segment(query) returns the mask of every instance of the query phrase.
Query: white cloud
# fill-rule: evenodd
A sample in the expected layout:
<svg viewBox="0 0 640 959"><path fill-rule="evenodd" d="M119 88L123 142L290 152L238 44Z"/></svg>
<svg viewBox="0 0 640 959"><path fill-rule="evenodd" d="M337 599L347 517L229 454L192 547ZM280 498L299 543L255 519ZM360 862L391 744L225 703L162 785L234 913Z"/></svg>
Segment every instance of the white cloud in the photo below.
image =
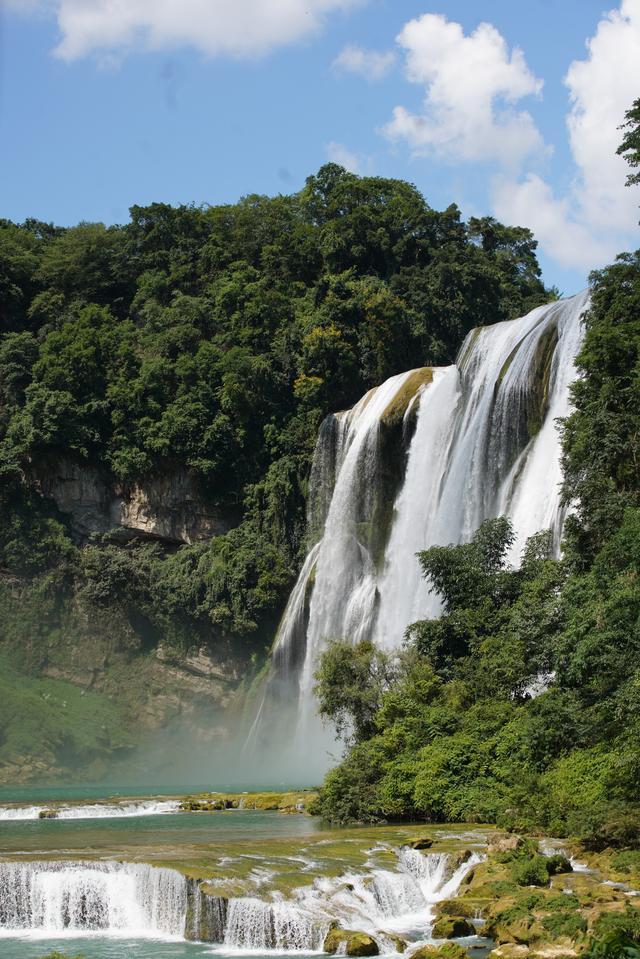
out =
<svg viewBox="0 0 640 959"><path fill-rule="evenodd" d="M584 222L573 218L570 200L554 198L551 187L535 173L529 173L523 181L515 181L504 178L496 178L493 183L493 209L497 218L505 222L530 227L546 253L562 267L589 270L596 264L610 261L619 250L614 243L595 232Z"/></svg>
<svg viewBox="0 0 640 959"><path fill-rule="evenodd" d="M587 40L587 59L572 61L565 79L571 104L567 119L570 147L576 167L575 178L567 197L555 198L549 185L536 176L530 175L523 181L497 181L494 185L495 212L501 218L532 227L544 248L561 264L589 269L607 263L621 250L637 244L638 190L624 186L628 168L623 158L615 154L623 135L619 129L626 111L640 94L640 0L622 0L620 8L604 14L593 37Z"/></svg>
<svg viewBox="0 0 640 959"><path fill-rule="evenodd" d="M344 167L351 172L356 173L360 172L361 166L361 161L358 155L352 152L342 144L332 140L326 147L327 156L330 162L336 163Z"/></svg>
<svg viewBox="0 0 640 959"><path fill-rule="evenodd" d="M390 72L395 62L396 57L394 51L382 52L367 50L353 43L345 46L333 63L333 68L340 72L348 72L361 75L369 80L379 80Z"/></svg>
<svg viewBox="0 0 640 959"><path fill-rule="evenodd" d="M402 105L394 108L392 120L382 130L391 140L405 140L417 155L434 154L449 161L495 161L507 165L517 164L525 157L544 148L543 140L530 114L516 109L515 104L524 97L540 95L543 84L529 69L521 50L515 48L510 53L503 36L490 24L482 22L472 34L465 36L461 25L438 14L426 14L407 23L396 40L405 52L405 67L407 80L425 87L424 109L416 115Z"/></svg>
<svg viewBox="0 0 640 959"><path fill-rule="evenodd" d="M319 30L327 13L356 7L367 0L48 0L48 6L55 12L62 37L54 52L63 60L72 61L93 54L108 58L136 50L161 50L183 47L194 47L209 56L226 55L237 57L252 57L266 53L279 46L296 41Z"/></svg>

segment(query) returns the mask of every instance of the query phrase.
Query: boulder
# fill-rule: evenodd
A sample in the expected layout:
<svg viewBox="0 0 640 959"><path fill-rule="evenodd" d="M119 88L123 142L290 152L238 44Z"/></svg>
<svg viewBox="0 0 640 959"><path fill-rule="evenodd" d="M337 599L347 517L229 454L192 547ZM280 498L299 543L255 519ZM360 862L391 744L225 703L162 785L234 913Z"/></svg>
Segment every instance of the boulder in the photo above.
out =
<svg viewBox="0 0 640 959"><path fill-rule="evenodd" d="M511 834L496 834L490 840L488 846L488 854L514 852L523 846L524 840L519 836Z"/></svg>
<svg viewBox="0 0 640 959"><path fill-rule="evenodd" d="M358 957L378 956L380 951L378 944L373 937L363 932L351 930L346 930L335 927L330 929L325 938L323 949L325 953L334 954L340 950L342 952L343 945L347 956Z"/></svg>
<svg viewBox="0 0 640 959"><path fill-rule="evenodd" d="M431 848L433 844L433 839L426 837L421 837L417 839L412 841L408 844L411 849L418 850L422 850Z"/></svg>
<svg viewBox="0 0 640 959"><path fill-rule="evenodd" d="M468 919L463 916L457 915L457 916L441 915L433 926L432 934L434 939L452 939L475 935L476 931L474 926Z"/></svg>
<svg viewBox="0 0 640 959"><path fill-rule="evenodd" d="M477 910L476 904L471 901L467 902L463 899L458 898L442 900L435 905L435 909L437 917L444 916L462 917L470 919L475 917Z"/></svg>
<svg viewBox="0 0 640 959"><path fill-rule="evenodd" d="M55 809L44 809L40 810L38 818L41 819L58 819L58 811Z"/></svg>

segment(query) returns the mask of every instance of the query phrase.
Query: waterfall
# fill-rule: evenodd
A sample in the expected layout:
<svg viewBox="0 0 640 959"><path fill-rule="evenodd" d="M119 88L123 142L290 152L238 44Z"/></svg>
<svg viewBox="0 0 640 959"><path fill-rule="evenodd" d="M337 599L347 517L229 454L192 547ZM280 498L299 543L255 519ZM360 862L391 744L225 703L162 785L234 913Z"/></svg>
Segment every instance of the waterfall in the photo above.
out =
<svg viewBox="0 0 640 959"><path fill-rule="evenodd" d="M182 938L184 934L188 884L182 875L170 869L152 867L147 865L110 862L43 862L0 862L0 929L4 935L28 932L49 936L95 933L142 938Z"/></svg>
<svg viewBox="0 0 640 959"><path fill-rule="evenodd" d="M317 654L328 636L352 635L355 641L369 634L375 620L377 563L382 559L393 499L402 474L401 464L394 462L406 439L413 408L412 402L433 376L429 367L396 375L377 388L370 390L351 410L327 416L320 430L312 464L307 523L312 544L286 607L274 643L269 675L247 742L246 752L255 769L265 744L281 738L290 746L292 723L303 740L312 733L317 740L314 755L323 766L325 751L321 742L323 732L314 721L313 708L307 709ZM286 760L287 747L280 750L279 761ZM290 758L295 761L296 745Z"/></svg>
<svg viewBox="0 0 640 959"><path fill-rule="evenodd" d="M564 520L560 498L561 464L557 419L569 413L569 386L576 373L574 363L581 339L581 318L589 302L585 293L535 309L525 317L473 330L463 345L456 364L448 368L415 370L392 377L367 395L349 412L330 416L320 431L312 473L309 518L314 540L288 604L274 644L270 675L250 739L262 748L281 737L290 749L280 768L313 781L328 767L327 752L334 740L316 718L312 689L319 656L330 638L371 639L388 650L400 646L406 627L417 619L439 615L439 600L425 585L415 553L427 547L467 541L484 519L506 514L512 521L516 538L508 559L516 564L527 537L543 529L551 529L557 554ZM389 441L389 423L400 418L404 445ZM287 717L277 736L269 723L275 714ZM272 692L280 690L275 708ZM278 758L269 756L271 771Z"/></svg>

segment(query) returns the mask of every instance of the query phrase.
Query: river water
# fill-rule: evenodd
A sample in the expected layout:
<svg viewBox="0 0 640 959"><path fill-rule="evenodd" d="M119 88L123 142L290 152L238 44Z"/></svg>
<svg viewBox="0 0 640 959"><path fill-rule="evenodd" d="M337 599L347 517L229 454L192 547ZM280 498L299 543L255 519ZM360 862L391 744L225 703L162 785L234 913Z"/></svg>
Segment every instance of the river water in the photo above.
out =
<svg viewBox="0 0 640 959"><path fill-rule="evenodd" d="M340 830L325 830L317 819L304 815L239 809L208 813L178 813L166 789L152 797L130 789L110 791L108 798L103 790L17 790L0 792L0 959L39 959L54 950L76 959L188 959L213 955L232 957L249 954L270 959L318 951L332 919L337 918L342 926L375 933L385 953L395 953L391 936L400 935L415 941L428 940L433 903L454 893L468 866L457 866L453 854L465 847L477 862L487 835L477 826L464 835L453 835L444 827L374 827ZM186 941L184 937L192 919L194 888L199 903L224 902L224 918L216 944ZM19 801L25 814L54 801L71 804L78 819L1 818ZM405 844L426 831L434 838L434 852L416 853ZM199 885L183 876L208 877L216 897L201 897ZM118 798L114 818L105 818L106 799ZM152 814L121 813L134 799L141 811L153 809Z"/></svg>

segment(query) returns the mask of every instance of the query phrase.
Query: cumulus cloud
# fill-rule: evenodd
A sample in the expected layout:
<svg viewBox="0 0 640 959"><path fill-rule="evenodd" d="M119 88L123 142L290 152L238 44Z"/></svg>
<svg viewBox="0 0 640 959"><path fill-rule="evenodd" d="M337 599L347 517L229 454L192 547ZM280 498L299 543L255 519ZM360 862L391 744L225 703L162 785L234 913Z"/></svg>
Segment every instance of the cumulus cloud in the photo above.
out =
<svg viewBox="0 0 640 959"><path fill-rule="evenodd" d="M622 0L620 7L605 14L600 21L594 35L587 42L587 58L572 62L565 78L570 100L567 124L570 146L576 169L574 181L567 197L555 197L549 185L533 174L520 181L498 180L494 183L495 213L503 219L531 226L546 250L561 264L589 269L610 261L618 252L634 244L638 217L638 190L624 186L628 169L623 158L615 154L622 137L619 128L625 113L640 93L640 0Z"/></svg>
<svg viewBox="0 0 640 959"><path fill-rule="evenodd" d="M346 45L332 64L336 71L358 74L369 80L379 80L389 73L395 62L396 57L394 51L382 52L367 50L355 44Z"/></svg>
<svg viewBox="0 0 640 959"><path fill-rule="evenodd" d="M340 143L332 140L326 147L327 159L344 167L351 172L355 173L359 173L361 168L361 161L359 156Z"/></svg>
<svg viewBox="0 0 640 959"><path fill-rule="evenodd" d="M510 51L502 35L490 24L482 22L472 34L466 36L461 26L438 14L426 14L407 23L396 40L405 54L405 70L408 81L425 87L424 109L415 114L403 106L397 106L383 131L391 140L405 140L417 155L433 154L449 161L495 161L507 165L517 164L525 157L544 148L543 140L530 114L515 107L523 97L540 95L543 84L529 69L522 51L517 48Z"/></svg>
<svg viewBox="0 0 640 959"><path fill-rule="evenodd" d="M530 227L546 253L563 267L589 270L596 264L610 261L618 251L612 240L596 232L583 220L576 219L572 214L572 203L568 198L558 199L554 197L550 186L538 174L530 173L522 181L515 181L504 178L496 178L493 183L493 207L495 215L502 221Z"/></svg>
<svg viewBox="0 0 640 959"><path fill-rule="evenodd" d="M193 46L208 56L227 55L238 57L252 57L266 53L279 46L296 41L319 30L327 14L357 6L367 0L179 0L47 0L49 7L55 12L62 37L54 52L63 60L72 61L93 54L107 58L137 50L162 50Z"/></svg>

